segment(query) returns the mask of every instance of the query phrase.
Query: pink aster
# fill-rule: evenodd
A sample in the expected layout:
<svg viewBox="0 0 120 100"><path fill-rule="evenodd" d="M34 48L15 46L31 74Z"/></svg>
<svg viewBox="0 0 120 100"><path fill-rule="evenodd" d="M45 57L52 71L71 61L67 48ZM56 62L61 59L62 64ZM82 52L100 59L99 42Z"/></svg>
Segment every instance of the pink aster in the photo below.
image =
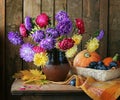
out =
<svg viewBox="0 0 120 100"><path fill-rule="evenodd" d="M83 34L85 31L84 23L82 19L78 18L76 20L75 18L76 24L76 26L78 29L79 34Z"/></svg>
<svg viewBox="0 0 120 100"><path fill-rule="evenodd" d="M45 52L45 49L39 46L35 46L32 48L35 53Z"/></svg>
<svg viewBox="0 0 120 100"><path fill-rule="evenodd" d="M41 13L43 14L38 15L35 21L36 21L36 24L40 26L42 28L47 26L49 21L49 18L46 13Z"/></svg>
<svg viewBox="0 0 120 100"><path fill-rule="evenodd" d="M66 50L71 48L72 46L73 48L74 43L75 43L73 39L69 38L66 38L64 39L58 43L59 48L62 50Z"/></svg>
<svg viewBox="0 0 120 100"><path fill-rule="evenodd" d="M27 31L24 24L21 24L19 28L20 33L23 37L27 37L28 36Z"/></svg>

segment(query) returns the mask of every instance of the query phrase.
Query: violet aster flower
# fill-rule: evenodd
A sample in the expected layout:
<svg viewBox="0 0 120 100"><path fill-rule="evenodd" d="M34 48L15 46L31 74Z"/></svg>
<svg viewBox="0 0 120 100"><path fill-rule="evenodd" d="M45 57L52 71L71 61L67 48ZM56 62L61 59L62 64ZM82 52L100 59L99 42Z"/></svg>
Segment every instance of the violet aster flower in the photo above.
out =
<svg viewBox="0 0 120 100"><path fill-rule="evenodd" d="M99 40L101 40L102 39L104 35L104 31L102 30L101 29L99 34L96 38Z"/></svg>
<svg viewBox="0 0 120 100"><path fill-rule="evenodd" d="M55 38L59 37L59 32L54 28L47 28L46 31L46 33L49 34L47 35L52 37Z"/></svg>
<svg viewBox="0 0 120 100"><path fill-rule="evenodd" d="M32 30L32 19L28 16L26 17L25 18L24 23L27 30L30 31Z"/></svg>
<svg viewBox="0 0 120 100"><path fill-rule="evenodd" d="M26 43L22 45L20 49L20 57L27 62L29 62L33 61L34 54L35 54L32 48L33 48L33 45L29 43Z"/></svg>
<svg viewBox="0 0 120 100"><path fill-rule="evenodd" d="M40 30L38 30L32 34L32 36L34 40L34 41L39 43L44 37L45 39L45 36L44 31Z"/></svg>
<svg viewBox="0 0 120 100"><path fill-rule="evenodd" d="M60 11L56 14L55 18L58 22L63 21L69 18L69 17L65 11Z"/></svg>
<svg viewBox="0 0 120 100"><path fill-rule="evenodd" d="M56 27L57 31L61 34L59 35L65 35L69 34L72 30L72 22L69 20L64 20L66 21L59 22Z"/></svg>
<svg viewBox="0 0 120 100"><path fill-rule="evenodd" d="M49 37L46 38L42 40L41 39L40 46L46 50L50 50L54 48L55 44L55 40L53 38Z"/></svg>
<svg viewBox="0 0 120 100"><path fill-rule="evenodd" d="M20 36L18 32L8 32L8 38L11 43L15 45L19 45L23 44L23 40L21 36Z"/></svg>

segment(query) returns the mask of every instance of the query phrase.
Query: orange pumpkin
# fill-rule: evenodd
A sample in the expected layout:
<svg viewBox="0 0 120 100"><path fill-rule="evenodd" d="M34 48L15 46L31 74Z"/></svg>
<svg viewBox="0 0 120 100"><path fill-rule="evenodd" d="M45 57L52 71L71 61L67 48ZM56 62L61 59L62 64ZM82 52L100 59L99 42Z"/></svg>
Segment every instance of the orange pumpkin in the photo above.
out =
<svg viewBox="0 0 120 100"><path fill-rule="evenodd" d="M73 61L73 66L78 67L85 67L89 66L90 62L96 61L97 62L101 60L101 58L99 54L95 52L89 52L86 50L82 50L84 51L80 51L75 57Z"/></svg>

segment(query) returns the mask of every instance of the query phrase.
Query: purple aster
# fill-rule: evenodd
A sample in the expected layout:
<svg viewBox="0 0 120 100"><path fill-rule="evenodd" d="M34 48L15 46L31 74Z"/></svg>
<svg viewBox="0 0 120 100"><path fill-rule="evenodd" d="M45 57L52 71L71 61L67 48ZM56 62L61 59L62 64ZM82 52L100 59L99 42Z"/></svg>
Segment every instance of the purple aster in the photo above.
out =
<svg viewBox="0 0 120 100"><path fill-rule="evenodd" d="M32 19L28 16L26 17L25 18L24 23L27 30L30 31L32 30Z"/></svg>
<svg viewBox="0 0 120 100"><path fill-rule="evenodd" d="M35 54L32 48L33 48L33 45L29 43L26 43L22 45L20 49L20 57L27 62L29 62L33 61L34 54Z"/></svg>
<svg viewBox="0 0 120 100"><path fill-rule="evenodd" d="M65 35L69 34L72 30L72 22L69 20L64 20L66 21L59 22L56 27L56 28L60 34L61 35Z"/></svg>
<svg viewBox="0 0 120 100"><path fill-rule="evenodd" d="M40 30L38 30L32 34L32 36L34 40L34 41L39 43L44 37L45 39L45 36L44 31Z"/></svg>
<svg viewBox="0 0 120 100"><path fill-rule="evenodd" d="M59 37L59 32L54 28L47 28L46 31L46 33L49 34L47 35L52 37L55 38Z"/></svg>
<svg viewBox="0 0 120 100"><path fill-rule="evenodd" d="M65 11L60 11L56 14L55 18L58 22L63 21L69 18L69 17Z"/></svg>
<svg viewBox="0 0 120 100"><path fill-rule="evenodd" d="M8 38L11 43L15 45L22 45L23 44L23 40L19 33L17 32L9 32L8 34Z"/></svg>
<svg viewBox="0 0 120 100"><path fill-rule="evenodd" d="M53 38L49 37L46 38L42 40L41 39L40 46L46 50L50 50L54 48L55 44L55 40Z"/></svg>
<svg viewBox="0 0 120 100"><path fill-rule="evenodd" d="M99 34L96 38L99 40L101 40L102 39L104 35L104 31L102 30L101 29Z"/></svg>

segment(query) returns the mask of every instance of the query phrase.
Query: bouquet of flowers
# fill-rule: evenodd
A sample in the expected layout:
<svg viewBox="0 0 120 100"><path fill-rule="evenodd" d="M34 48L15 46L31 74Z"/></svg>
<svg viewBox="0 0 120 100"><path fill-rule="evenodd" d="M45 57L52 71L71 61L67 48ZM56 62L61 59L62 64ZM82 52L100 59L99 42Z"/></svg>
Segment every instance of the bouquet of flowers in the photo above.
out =
<svg viewBox="0 0 120 100"><path fill-rule="evenodd" d="M51 23L51 19L46 13L42 13L37 16L36 18L32 18L29 16L25 17L24 21L25 22L21 24L19 28L19 32L14 32L12 31L8 32L8 38L11 43L15 45L20 45L20 49L19 54L20 52L20 57L27 62L33 62L36 66L41 67L39 66L43 67L47 63L48 59L48 52L56 48L57 49L65 52L66 57L71 58L75 55L77 51L77 47L80 43L82 39L82 35L81 34L85 33L84 23L82 19L78 18L73 22L71 20L68 14L64 11L59 11L55 16L56 25L52 25ZM27 42L25 42L25 38L30 38L32 39L32 43L31 41Z"/></svg>
<svg viewBox="0 0 120 100"><path fill-rule="evenodd" d="M44 67L47 63L49 59L49 52L54 50L55 49L59 50L65 53L65 56L69 59L69 63L72 65L71 59L73 60L76 55L78 52L78 46L81 42L83 34L85 33L85 29L83 20L79 18L76 18L73 22L70 18L68 14L64 11L60 11L55 15L55 19L56 23L54 26L51 22L51 18L45 13L43 13L39 14L36 18L33 18L29 16L25 17L24 21L25 22L21 24L19 28L19 32L14 32L12 31L8 32L8 38L11 43L15 45L19 45L20 47L20 51L19 49L20 56L24 61L28 62L32 62L38 67ZM25 81L25 83L33 82L34 81L36 83L42 84L46 83L46 77L41 71L37 70L28 70L30 71L25 70L24 71L20 71L20 73L16 73L14 76L16 77L14 78L20 78ZM102 38L104 34L103 30L99 31L98 30L95 37L90 39L86 44L86 49L90 52L94 52L99 46L99 42ZM30 41L26 41L26 38L30 38Z"/></svg>

